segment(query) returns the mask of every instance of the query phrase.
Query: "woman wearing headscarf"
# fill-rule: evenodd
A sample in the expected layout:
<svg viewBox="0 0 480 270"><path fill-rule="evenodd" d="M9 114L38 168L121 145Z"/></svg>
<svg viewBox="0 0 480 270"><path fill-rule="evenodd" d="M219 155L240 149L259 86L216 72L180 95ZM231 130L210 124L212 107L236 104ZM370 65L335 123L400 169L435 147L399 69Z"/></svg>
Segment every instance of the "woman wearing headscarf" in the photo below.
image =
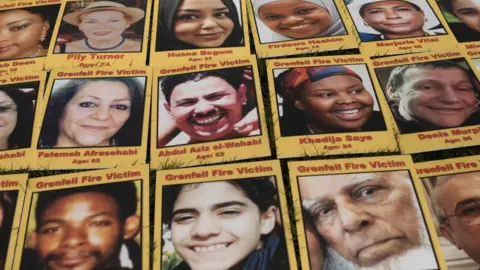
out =
<svg viewBox="0 0 480 270"><path fill-rule="evenodd" d="M197 0L161 0L160 5L158 23L156 47L156 51L161 51L193 49L243 46L243 31L236 5L232 0L211 0L207 1Z"/></svg>
<svg viewBox="0 0 480 270"><path fill-rule="evenodd" d="M370 93L365 89L362 79L357 73L343 66L328 66L322 67L293 68L286 71L276 78L276 90L283 98L283 115L280 119L280 127L282 136L293 136L317 134L386 130L384 119L380 112L373 110L374 100Z"/></svg>
<svg viewBox="0 0 480 270"><path fill-rule="evenodd" d="M306 0L302 1L296 0L252 0L255 14L260 21L274 33L271 37L271 42L285 41L298 39L302 39L334 36L346 34L346 30L333 0Z"/></svg>
<svg viewBox="0 0 480 270"><path fill-rule="evenodd" d="M126 6L122 4L110 1L98 1L90 4L82 10L70 13L64 16L63 20L69 24L77 26L79 30L83 33L84 38L56 46L55 51L60 53L81 52L140 52L141 48L141 43L126 37L125 33L128 28L139 21L144 17L145 12L140 9Z"/></svg>
<svg viewBox="0 0 480 270"><path fill-rule="evenodd" d="M462 22L449 22L449 26L456 38L458 42L465 42L480 41L480 2L476 0L440 0L440 6L444 12L447 12L453 15Z"/></svg>
<svg viewBox="0 0 480 270"><path fill-rule="evenodd" d="M370 41L378 41L405 38L409 38L440 35L445 33L445 31L439 22L428 4L423 0L358 0L352 2L349 6L353 19L358 28L362 23L365 28L365 31L359 30L360 37L363 42Z"/></svg>

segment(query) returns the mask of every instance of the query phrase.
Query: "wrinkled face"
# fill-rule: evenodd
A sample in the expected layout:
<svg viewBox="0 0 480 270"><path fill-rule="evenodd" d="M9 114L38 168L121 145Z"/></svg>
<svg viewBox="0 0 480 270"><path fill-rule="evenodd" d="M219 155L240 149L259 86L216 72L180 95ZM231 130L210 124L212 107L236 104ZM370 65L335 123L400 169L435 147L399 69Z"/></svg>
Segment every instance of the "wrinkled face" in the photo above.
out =
<svg viewBox="0 0 480 270"><path fill-rule="evenodd" d="M181 191L174 205L171 227L172 242L176 251L189 265L192 269L206 269L213 270L230 269L238 264L256 249L261 247L261 235L270 233L273 229L275 221L274 214L264 218L257 206L244 194L242 190L233 185L226 182L211 182L186 187Z"/></svg>
<svg viewBox="0 0 480 270"><path fill-rule="evenodd" d="M246 101L245 89L236 90L225 80L218 77L208 77L197 81L190 81L177 85L173 90L170 99L170 104L167 108L176 122L178 128L188 134L193 140L200 141L210 141L222 138L234 132L234 125L242 119L242 104Z"/></svg>
<svg viewBox="0 0 480 270"><path fill-rule="evenodd" d="M57 146L66 147L99 146L110 146L110 140L123 126L130 116L130 112L132 104L128 87L124 84L120 82L99 81L89 82L80 89L67 104L60 119L60 134L57 142Z"/></svg>
<svg viewBox="0 0 480 270"><path fill-rule="evenodd" d="M80 22L78 26L83 33L87 39L96 40L108 40L117 38L118 39L130 25L130 21L125 18L125 14L123 12L114 10L101 10L88 13L81 16Z"/></svg>
<svg viewBox="0 0 480 270"><path fill-rule="evenodd" d="M177 39L200 48L209 48L220 47L230 35L234 28L234 24L230 16L230 12L227 6L220 0L211 0L207 1L201 0L184 0L177 10L175 18L174 33Z"/></svg>
<svg viewBox="0 0 480 270"><path fill-rule="evenodd" d="M403 77L404 85L399 89L400 105L408 108L414 119L424 122L435 127L447 128L460 126L475 111L477 100L474 88L469 77L463 70L456 68L413 68L406 71Z"/></svg>
<svg viewBox="0 0 480 270"><path fill-rule="evenodd" d="M48 30L49 26L48 22L45 22L40 15L31 13L25 10L12 10L8 11L4 11L0 12L0 61L7 60L18 59L35 56L39 49L41 35Z"/></svg>
<svg viewBox="0 0 480 270"><path fill-rule="evenodd" d="M454 176L442 186L438 194L438 199L439 205L446 215L451 217L448 220L448 225L442 225L442 233L459 248L463 250L474 260L480 264L480 173L475 172L473 173L467 173Z"/></svg>
<svg viewBox="0 0 480 270"><path fill-rule="evenodd" d="M71 195L58 199L48 206L41 216L36 233L36 251L45 269L52 270L82 270L103 269L117 265L120 247L123 236L123 225L119 217L119 209L114 199L106 194L93 192L86 192Z"/></svg>
<svg viewBox="0 0 480 270"><path fill-rule="evenodd" d="M16 103L4 92L0 90L0 142L7 143L8 147L8 139L10 135L13 131L16 125L18 116Z"/></svg>
<svg viewBox="0 0 480 270"><path fill-rule="evenodd" d="M259 16L263 23L273 31L281 35L282 35L297 39L314 37L328 29L333 22L332 18L328 11L322 7L311 2L294 0L282 0L265 4L260 7L258 11Z"/></svg>
<svg viewBox="0 0 480 270"><path fill-rule="evenodd" d="M453 0L452 3L454 14L461 20L469 27L474 30L480 32L480 2L477 0Z"/></svg>
<svg viewBox="0 0 480 270"><path fill-rule="evenodd" d="M412 188L409 177L408 172L385 172L381 173L368 173L305 177L298 179L303 207L309 211L314 218L317 230L326 240L329 245L345 258L354 263L361 266L373 266L385 260L401 255L407 251L421 245L422 239L420 231L425 229L419 227L420 221L419 209L413 198Z"/></svg>
<svg viewBox="0 0 480 270"><path fill-rule="evenodd" d="M313 270L322 270L325 257L324 256L322 244L320 240L313 230L316 230L313 228L306 227L305 232L308 250L308 254L310 265L310 269Z"/></svg>
<svg viewBox="0 0 480 270"><path fill-rule="evenodd" d="M365 13L363 17L364 21L373 28L383 34L387 34L406 35L411 34L417 31L422 31L424 23L424 13L415 9L410 3L403 1L382 1L369 4L365 9Z"/></svg>
<svg viewBox="0 0 480 270"><path fill-rule="evenodd" d="M362 81L355 77L347 75L339 75L330 77L308 84L303 90L299 100L296 102L296 106L304 112L310 123L314 122L315 126L324 131L329 132L350 130L361 128L368 120L372 116L374 100L368 91L363 86Z"/></svg>

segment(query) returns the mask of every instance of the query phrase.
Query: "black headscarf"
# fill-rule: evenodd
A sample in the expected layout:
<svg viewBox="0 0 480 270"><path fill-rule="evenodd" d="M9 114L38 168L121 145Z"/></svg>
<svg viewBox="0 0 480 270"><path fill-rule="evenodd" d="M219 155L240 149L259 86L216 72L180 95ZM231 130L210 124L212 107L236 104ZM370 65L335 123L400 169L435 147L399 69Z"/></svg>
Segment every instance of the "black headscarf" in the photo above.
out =
<svg viewBox="0 0 480 270"><path fill-rule="evenodd" d="M180 50L187 49L198 49L197 46L184 42L176 38L174 32L174 27L177 10L183 0L160 0L157 34L156 51ZM230 35L220 47L231 47L243 45L243 30L240 22L240 18L233 0L221 0L229 10L229 18L233 21L234 25L233 31Z"/></svg>

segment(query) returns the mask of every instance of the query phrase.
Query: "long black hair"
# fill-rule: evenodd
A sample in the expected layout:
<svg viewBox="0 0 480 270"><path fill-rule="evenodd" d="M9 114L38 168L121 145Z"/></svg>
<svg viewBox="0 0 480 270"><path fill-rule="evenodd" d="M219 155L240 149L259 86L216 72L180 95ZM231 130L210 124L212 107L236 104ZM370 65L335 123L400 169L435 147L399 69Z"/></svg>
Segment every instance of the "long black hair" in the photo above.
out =
<svg viewBox="0 0 480 270"><path fill-rule="evenodd" d="M185 49L198 49L198 47L180 40L175 37L174 28L178 8L184 0L162 0L160 2L157 31L156 44L156 51L182 50ZM244 42L243 37L243 29L240 23L241 17L238 13L236 6L233 2L233 0L221 0L229 10L229 18L233 21L234 25L233 31L220 47L227 47L242 46Z"/></svg>
<svg viewBox="0 0 480 270"><path fill-rule="evenodd" d="M131 105L130 116L123 126L111 139L115 140L115 146L141 146L144 103L144 89L136 79L131 77L115 77L113 78L98 78L72 79L63 87L52 93L48 103L42 127L38 144L38 148L53 148L57 142L58 137L60 133L60 119L68 102L88 83L100 81L115 82L121 82L127 86L131 99Z"/></svg>

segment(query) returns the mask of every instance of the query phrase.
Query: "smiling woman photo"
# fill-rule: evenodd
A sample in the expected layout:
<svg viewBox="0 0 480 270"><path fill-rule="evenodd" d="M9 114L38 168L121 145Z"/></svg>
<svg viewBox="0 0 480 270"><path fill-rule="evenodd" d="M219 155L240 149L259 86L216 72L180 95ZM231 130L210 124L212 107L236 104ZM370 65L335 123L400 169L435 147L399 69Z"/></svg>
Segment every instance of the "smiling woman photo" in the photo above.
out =
<svg viewBox="0 0 480 270"><path fill-rule="evenodd" d="M274 33L260 33L260 39L264 42L275 42L291 40L334 36L346 34L346 32L340 16L333 0L307 0L303 1L293 0L252 0L255 15L259 19L258 23L261 23Z"/></svg>
<svg viewBox="0 0 480 270"><path fill-rule="evenodd" d="M423 0L416 1L410 0L361 0L357 1L353 1L348 7L359 32L362 42L371 41L377 41L394 39L420 37L440 35L446 33L428 3Z"/></svg>
<svg viewBox="0 0 480 270"><path fill-rule="evenodd" d="M476 0L439 0L440 6L444 12L447 12L452 15L456 17L460 22L448 22L448 23L458 42L463 42L480 41L480 2Z"/></svg>
<svg viewBox="0 0 480 270"><path fill-rule="evenodd" d="M327 66L323 67L293 68L281 73L276 79L276 90L283 98L283 115L280 119L280 124L282 136L288 136L363 131L370 131L387 130L381 112L374 110L375 101L371 94L367 91L363 83L362 77L347 67L341 66Z"/></svg>
<svg viewBox="0 0 480 270"><path fill-rule="evenodd" d="M140 146L141 140L144 104L143 103L144 87L137 78L127 77L103 78L73 79L59 89L54 89L48 104L39 140L38 148L62 148L107 146Z"/></svg>
<svg viewBox="0 0 480 270"><path fill-rule="evenodd" d="M27 8L4 10L0 10L0 61L12 60L26 58L45 56L50 42L51 32L55 23L59 8L59 5L51 5L47 6L42 6Z"/></svg>
<svg viewBox="0 0 480 270"><path fill-rule="evenodd" d="M207 1L197 0L162 0L160 3L156 47L156 51L180 50L187 49L230 47L241 46L244 44L243 39L243 30L241 22L241 18L234 0L211 0Z"/></svg>
<svg viewBox="0 0 480 270"><path fill-rule="evenodd" d="M58 44L55 48L55 53L86 52L141 52L141 41L134 40L126 37L126 31L134 24L141 20L144 16L145 12L139 8L127 7L119 3L108 1L98 1L90 4L82 10L76 11L68 14L64 16L63 20L68 23L78 27L84 37L77 40L65 43Z"/></svg>

